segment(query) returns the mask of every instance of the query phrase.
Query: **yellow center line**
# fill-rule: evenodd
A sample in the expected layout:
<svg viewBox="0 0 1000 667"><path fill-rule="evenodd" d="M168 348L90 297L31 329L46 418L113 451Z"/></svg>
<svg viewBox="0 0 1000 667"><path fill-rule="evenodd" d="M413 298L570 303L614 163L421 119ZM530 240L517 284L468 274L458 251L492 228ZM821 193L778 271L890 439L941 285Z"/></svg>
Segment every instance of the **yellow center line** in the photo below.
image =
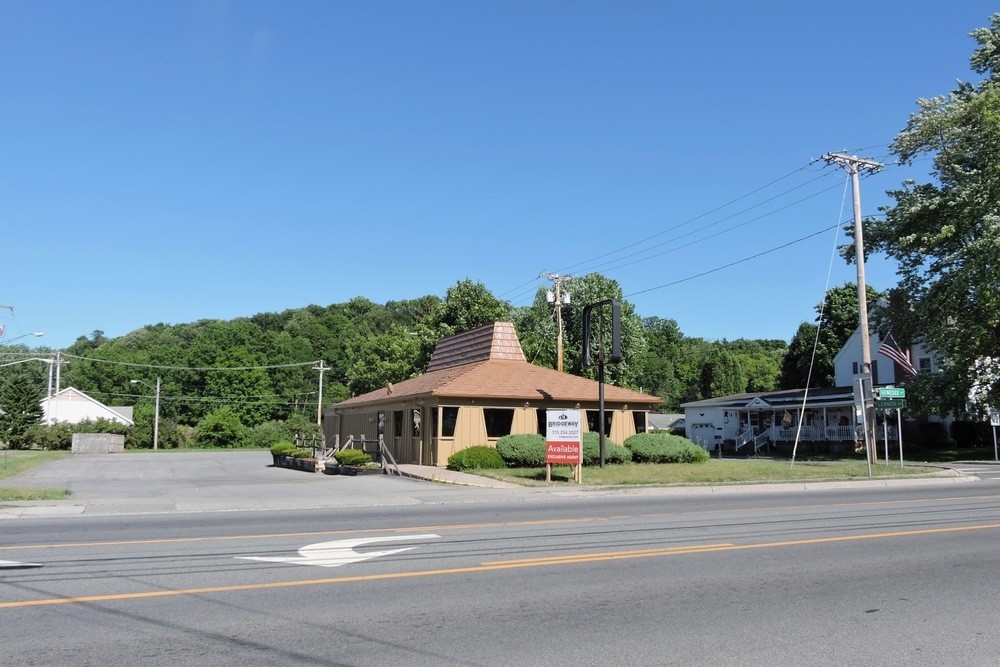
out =
<svg viewBox="0 0 1000 667"><path fill-rule="evenodd" d="M310 531L240 535L164 538L44 544L37 544L0 546L0 551L97 547L113 546L209 542L216 542L304 537L382 533L420 533L445 530L535 526L597 522L608 520L600 517L557 519L503 522L459 524L452 524L436 526Z"/></svg>
<svg viewBox="0 0 1000 667"><path fill-rule="evenodd" d="M571 556L482 563L476 566L303 580L129 593L39 599L0 603L0 609L7 609L60 604L103 602L204 594L327 585L344 583L400 579L537 567L689 554L747 550L928 535L1000 529L1000 524L976 525L863 534L739 545L714 544L635 551L609 552Z"/></svg>

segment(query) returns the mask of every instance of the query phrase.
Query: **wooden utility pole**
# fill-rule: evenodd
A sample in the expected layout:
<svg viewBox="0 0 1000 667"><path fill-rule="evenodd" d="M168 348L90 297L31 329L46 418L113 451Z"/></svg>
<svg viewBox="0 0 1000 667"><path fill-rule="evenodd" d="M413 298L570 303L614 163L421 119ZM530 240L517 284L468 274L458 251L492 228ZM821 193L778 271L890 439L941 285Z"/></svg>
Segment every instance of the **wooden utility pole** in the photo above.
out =
<svg viewBox="0 0 1000 667"><path fill-rule="evenodd" d="M325 361L321 359L317 363L319 364L313 367L313 370L319 370L318 398L317 407L317 420L316 422L318 426L322 426L322 413L323 391L323 378L324 372L328 369L325 365Z"/></svg>
<svg viewBox="0 0 1000 667"><path fill-rule="evenodd" d="M859 179L859 172L875 173L883 168L883 164L875 161L836 153L827 153L822 157L828 164L834 163L845 168L851 176L852 181L855 249L857 273L857 282L859 313L859 326L862 349L862 365L861 372L869 376L869 388L874 392L872 372L872 364L865 275L865 262ZM869 462L874 462L874 418L866 419L865 435L867 455ZM866 399L864 407L867 416L869 406ZM873 410L870 417L874 417ZM863 400L865 396L862 390Z"/></svg>
<svg viewBox="0 0 1000 667"><path fill-rule="evenodd" d="M549 293L550 297L546 300L554 304L554 310L557 328L557 371L563 372L563 328L561 314L561 307L563 303L569 303L569 293L563 295L561 289L563 282L567 282L573 278L571 276L548 273L542 273L540 276L553 282L553 290Z"/></svg>

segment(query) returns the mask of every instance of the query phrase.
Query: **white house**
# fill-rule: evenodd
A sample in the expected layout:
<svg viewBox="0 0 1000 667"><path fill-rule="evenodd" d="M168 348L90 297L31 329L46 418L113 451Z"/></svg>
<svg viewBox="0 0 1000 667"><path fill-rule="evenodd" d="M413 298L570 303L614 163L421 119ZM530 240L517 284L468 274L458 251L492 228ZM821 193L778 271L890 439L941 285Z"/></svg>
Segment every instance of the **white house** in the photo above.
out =
<svg viewBox="0 0 1000 667"><path fill-rule="evenodd" d="M858 375L862 357L860 329L856 329L834 357L835 382L837 386L852 387L854 375ZM870 348L872 360L872 382L875 386L890 385L900 382L906 377L905 372L890 358L877 352L883 338L877 333L870 333ZM915 344L902 350L908 354L912 364L920 372L937 372L941 370L940 359L931 353L921 344Z"/></svg>
<svg viewBox="0 0 1000 667"><path fill-rule="evenodd" d="M683 404L687 437L711 451L729 442L738 451L745 446L755 451L769 443L792 442L824 442L832 449L843 448L857 439L859 428L854 391L855 379L862 365L861 339L860 330L856 330L833 358L836 387L774 391L718 397ZM869 335L872 360L872 384L876 387L894 384L903 380L906 372L889 357L877 352L883 340L877 332ZM940 368L940 360L917 343L905 351L919 372L937 372ZM876 439L898 440L896 425L891 423L876 431Z"/></svg>
<svg viewBox="0 0 1000 667"><path fill-rule="evenodd" d="M41 403L43 410L43 423L50 425L60 422L67 423L77 423L88 420L104 419L130 426L134 425L132 407L111 407L107 406L77 389L69 387L49 397L42 399Z"/></svg>

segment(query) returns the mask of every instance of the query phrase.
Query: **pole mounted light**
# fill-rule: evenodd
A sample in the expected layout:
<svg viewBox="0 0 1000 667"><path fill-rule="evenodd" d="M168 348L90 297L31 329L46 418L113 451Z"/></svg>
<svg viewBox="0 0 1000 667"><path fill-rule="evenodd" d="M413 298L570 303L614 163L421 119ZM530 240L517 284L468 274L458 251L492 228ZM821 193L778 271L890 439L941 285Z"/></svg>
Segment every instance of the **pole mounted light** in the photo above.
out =
<svg viewBox="0 0 1000 667"><path fill-rule="evenodd" d="M28 337L39 337L44 336L44 332L37 331L21 335L6 341L4 341L0 344L7 345L12 343L18 340Z"/></svg>
<svg viewBox="0 0 1000 667"><path fill-rule="evenodd" d="M159 415L160 407L161 377L157 377L156 383L155 387L142 380L134 379L130 380L130 384L141 384L155 391L154 416L153 449L158 450Z"/></svg>

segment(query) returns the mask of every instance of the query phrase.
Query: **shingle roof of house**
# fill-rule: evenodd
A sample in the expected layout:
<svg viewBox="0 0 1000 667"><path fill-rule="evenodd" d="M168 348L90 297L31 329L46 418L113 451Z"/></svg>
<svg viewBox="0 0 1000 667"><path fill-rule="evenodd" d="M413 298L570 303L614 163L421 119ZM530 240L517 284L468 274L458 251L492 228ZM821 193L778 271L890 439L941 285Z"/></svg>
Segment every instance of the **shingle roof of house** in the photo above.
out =
<svg viewBox="0 0 1000 667"><path fill-rule="evenodd" d="M534 365L526 361L512 323L496 323L442 340L437 344L426 374L337 403L335 408L391 403L422 397L469 399L488 399L577 402L598 401L598 382ZM613 403L658 404L659 397L605 384L605 400Z"/></svg>
<svg viewBox="0 0 1000 667"><path fill-rule="evenodd" d="M767 392L747 393L724 396L689 402L681 404L680 408L701 408L718 407L741 408L745 407L754 402L756 407L765 407L760 404L765 403L770 407L782 409L802 405L805 389L792 389ZM848 404L853 402L853 389L849 387L836 387L832 388L813 388L808 391L808 407L813 407L824 404Z"/></svg>

